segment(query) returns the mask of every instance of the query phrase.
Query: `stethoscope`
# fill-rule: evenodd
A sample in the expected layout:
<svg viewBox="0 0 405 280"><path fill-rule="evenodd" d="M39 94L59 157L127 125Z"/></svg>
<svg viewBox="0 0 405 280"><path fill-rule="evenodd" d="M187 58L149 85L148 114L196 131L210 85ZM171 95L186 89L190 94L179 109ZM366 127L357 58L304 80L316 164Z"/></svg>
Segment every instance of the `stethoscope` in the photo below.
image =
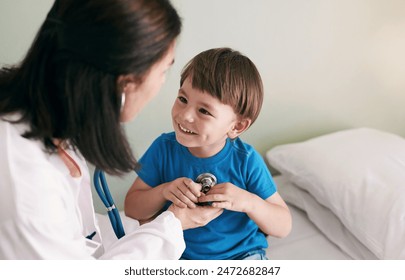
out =
<svg viewBox="0 0 405 280"><path fill-rule="evenodd" d="M106 208L113 229L118 239L119 239L125 235L124 229L118 209L116 207L111 194L105 177L104 172L96 168L94 172L93 180L96 191ZM216 184L217 180L213 174L209 173L202 173L197 177L196 182L202 185L201 192L206 193ZM207 205L211 205L212 202L204 202L202 203L198 203L196 204L202 206Z"/></svg>
<svg viewBox="0 0 405 280"><path fill-rule="evenodd" d="M105 206L113 229L118 239L119 239L125 235L124 228L120 216L118 209L116 207L111 194L105 177L104 172L96 168L94 172L93 180L95 188L100 198Z"/></svg>

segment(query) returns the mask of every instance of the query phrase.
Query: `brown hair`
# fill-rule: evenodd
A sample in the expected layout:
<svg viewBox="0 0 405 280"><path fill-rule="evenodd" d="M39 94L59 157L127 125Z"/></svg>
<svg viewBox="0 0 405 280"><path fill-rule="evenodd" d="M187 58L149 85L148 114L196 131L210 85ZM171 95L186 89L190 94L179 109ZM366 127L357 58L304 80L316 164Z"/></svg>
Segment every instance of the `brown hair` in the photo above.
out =
<svg viewBox="0 0 405 280"><path fill-rule="evenodd" d="M192 87L205 92L218 99L224 104L232 106L236 114L243 118L247 118L254 122L257 118L260 112L263 101L263 87L260 75L255 65L250 59L239 52L228 48L217 48L204 51L193 58L184 68L181 74L180 87L187 77L191 78Z"/></svg>
<svg viewBox="0 0 405 280"><path fill-rule="evenodd" d="M56 149L51 139L68 140L74 148L78 148L87 161L110 174L119 174L132 171L137 164L120 121L121 93L117 85L118 75L132 74L141 81L150 68L164 56L181 31L181 21L176 11L168 0L56 0L23 61L18 65L0 69L0 117L13 112L20 112L22 117L19 121L28 123L31 129L22 136L28 138L41 140L50 153Z"/></svg>

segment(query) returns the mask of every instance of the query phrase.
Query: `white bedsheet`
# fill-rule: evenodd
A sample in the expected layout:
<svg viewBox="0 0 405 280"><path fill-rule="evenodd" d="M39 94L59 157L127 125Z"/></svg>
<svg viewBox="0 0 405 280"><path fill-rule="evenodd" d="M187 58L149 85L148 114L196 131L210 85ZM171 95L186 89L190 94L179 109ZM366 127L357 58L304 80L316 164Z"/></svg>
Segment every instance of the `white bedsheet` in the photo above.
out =
<svg viewBox="0 0 405 280"><path fill-rule="evenodd" d="M267 237L269 245L266 251L268 259L283 260L335 260L339 260L352 259L349 255L344 252L324 235L308 218L305 212L289 204L289 206L292 216L292 231L286 238L280 239L272 237ZM275 176L274 178L279 190L280 194L283 195L283 178L280 176Z"/></svg>
<svg viewBox="0 0 405 280"><path fill-rule="evenodd" d="M267 237L269 245L266 251L268 259L279 260L339 260L352 259L341 250L316 228L316 227L308 218L304 212L293 206L289 205L293 220L293 226L290 235L282 239L271 237Z"/></svg>

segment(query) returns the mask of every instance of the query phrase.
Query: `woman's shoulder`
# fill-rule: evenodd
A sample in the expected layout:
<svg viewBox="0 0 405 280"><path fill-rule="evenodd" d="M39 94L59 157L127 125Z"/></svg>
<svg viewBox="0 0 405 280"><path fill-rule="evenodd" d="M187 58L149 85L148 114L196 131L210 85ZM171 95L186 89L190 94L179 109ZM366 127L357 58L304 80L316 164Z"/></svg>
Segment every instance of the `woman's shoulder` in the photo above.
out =
<svg viewBox="0 0 405 280"><path fill-rule="evenodd" d="M7 145L13 146L18 144L25 139L22 135L29 131L29 126L24 122L20 122L21 115L17 113L12 113L14 114L9 114L0 116L0 133L1 137L0 138L2 143L1 147L3 148Z"/></svg>
<svg viewBox="0 0 405 280"><path fill-rule="evenodd" d="M18 115L13 114L0 117L0 153L3 157L4 163L8 165L11 171L11 167L18 168L22 166L29 167L34 167L38 168L44 166L48 167L50 165L49 160L50 154L46 152L46 150L42 142L38 139L32 139L24 137L23 135L30 130L29 125L24 122L16 122L18 119Z"/></svg>
<svg viewBox="0 0 405 280"><path fill-rule="evenodd" d="M6 196L10 201L14 198L25 202L17 204L13 206L15 211L20 213L22 211L31 212L33 216L42 212L41 208L37 201L44 201L49 202L47 198L55 200L58 197L63 197L69 190L66 186L61 172L53 164L54 157L47 153L44 146L40 140L28 139L21 135L30 128L26 123L13 123L11 118L7 116L7 118L2 117L0 120L0 152L2 159L0 162L0 176L5 183L3 191L11 194Z"/></svg>
<svg viewBox="0 0 405 280"><path fill-rule="evenodd" d="M23 135L30 130L29 125L25 122L21 121L21 114L17 113L10 114L4 115L0 117L0 131L1 139L4 141L2 146L5 145L13 146L16 145L26 145L35 143L36 146L38 141L25 138Z"/></svg>

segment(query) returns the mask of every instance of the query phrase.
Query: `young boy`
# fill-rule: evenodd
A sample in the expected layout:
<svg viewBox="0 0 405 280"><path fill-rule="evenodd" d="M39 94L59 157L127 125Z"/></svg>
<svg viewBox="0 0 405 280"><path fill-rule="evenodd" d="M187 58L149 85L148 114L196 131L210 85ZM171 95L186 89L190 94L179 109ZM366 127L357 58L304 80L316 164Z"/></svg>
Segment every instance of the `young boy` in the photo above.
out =
<svg viewBox="0 0 405 280"><path fill-rule="evenodd" d="M255 66L249 59L238 52L228 48L219 48L205 51L193 58L182 71L179 92L172 109L172 117L174 132L162 135L156 139L140 160L141 167L138 176L127 195L125 203L125 214L141 221L149 220L173 203L179 207L216 207L226 209L220 216L205 226L184 231L186 249L183 254L182 259L266 259L264 248L268 248L265 234L284 238L291 230L291 218L289 209L277 191L272 178L261 156L249 145L243 142L239 137L256 119L261 109L263 98L263 88L260 76ZM208 180L218 182L206 194L201 191L202 186L194 181L202 173L208 173L215 175ZM202 202L209 206L199 206Z"/></svg>

